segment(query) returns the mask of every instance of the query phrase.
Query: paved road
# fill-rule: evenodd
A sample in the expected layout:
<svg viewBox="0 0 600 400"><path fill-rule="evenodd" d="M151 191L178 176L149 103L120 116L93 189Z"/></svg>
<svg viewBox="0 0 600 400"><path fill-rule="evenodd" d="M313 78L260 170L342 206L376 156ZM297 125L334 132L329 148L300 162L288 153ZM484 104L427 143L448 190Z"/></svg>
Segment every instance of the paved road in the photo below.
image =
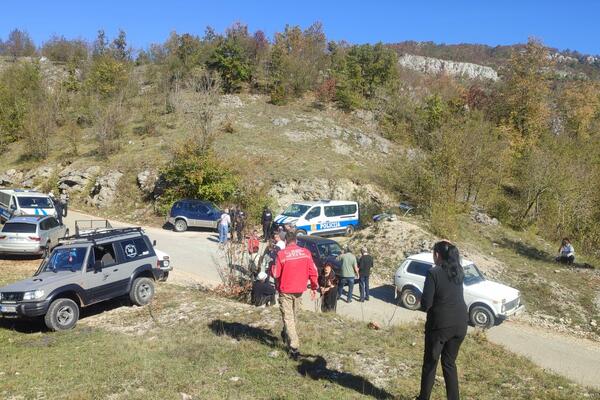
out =
<svg viewBox="0 0 600 400"><path fill-rule="evenodd" d="M222 282L215 266L215 258L218 253L217 234L206 230L192 230L181 233L159 228L143 227L150 239L157 241L157 248L167 252L171 258L174 270L169 280L184 283L188 282L216 285ZM68 216L64 222L69 228L71 233L75 233L75 220L81 220L98 219L69 209ZM115 221L111 221L112 227L122 227L128 225Z"/></svg>
<svg viewBox="0 0 600 400"><path fill-rule="evenodd" d="M600 388L600 343L568 337L508 320L500 325L489 330L487 336L490 341L503 346L512 352L525 356L544 368L555 372L584 385ZM151 239L157 241L157 247L170 255L175 269L172 275L173 281L184 283L201 283L209 286L221 283L215 264L220 255L215 233L204 231L191 231L179 233L158 228L145 228ZM342 301L338 303L338 313L364 322L375 321L382 325L414 323L425 318L423 313L410 311L401 307L397 307L392 285L383 285L372 290L371 301L363 303L355 302L348 304ZM74 233L74 219L89 219L92 217L71 210L66 223ZM310 300L307 292L303 302L305 309L315 311L316 304ZM112 222L115 227L123 225L117 222ZM358 295L358 284L353 291Z"/></svg>

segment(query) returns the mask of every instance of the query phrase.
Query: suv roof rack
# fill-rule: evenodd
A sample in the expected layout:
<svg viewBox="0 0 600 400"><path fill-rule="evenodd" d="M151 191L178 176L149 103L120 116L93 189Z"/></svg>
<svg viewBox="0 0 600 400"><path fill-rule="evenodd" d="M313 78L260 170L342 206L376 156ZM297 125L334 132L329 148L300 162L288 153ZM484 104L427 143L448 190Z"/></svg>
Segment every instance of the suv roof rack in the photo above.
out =
<svg viewBox="0 0 600 400"><path fill-rule="evenodd" d="M143 236L143 229L140 227L113 228L108 220L79 220L75 222L76 231L75 235L65 237L59 240L59 242L64 243L64 242L91 241L95 243L97 240L131 233L138 233ZM85 229L81 228L82 223L89 224L91 228ZM105 226L101 226L94 228L93 226L95 222Z"/></svg>

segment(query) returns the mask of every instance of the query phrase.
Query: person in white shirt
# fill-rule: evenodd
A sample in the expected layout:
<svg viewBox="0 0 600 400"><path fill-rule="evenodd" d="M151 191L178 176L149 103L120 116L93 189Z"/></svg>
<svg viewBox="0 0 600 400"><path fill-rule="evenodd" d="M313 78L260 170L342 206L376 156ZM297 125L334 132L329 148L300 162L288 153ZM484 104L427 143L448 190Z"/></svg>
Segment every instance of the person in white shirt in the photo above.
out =
<svg viewBox="0 0 600 400"><path fill-rule="evenodd" d="M224 244L227 242L228 238L229 227L231 223L231 220L228 209L225 209L222 214L219 220L218 228L219 234L219 242L220 244Z"/></svg>
<svg viewBox="0 0 600 400"><path fill-rule="evenodd" d="M561 245L559 249L559 255L556 259L556 261L562 263L570 265L574 264L575 256L575 252L574 248L571 243L569 238L563 238Z"/></svg>
<svg viewBox="0 0 600 400"><path fill-rule="evenodd" d="M274 241L276 246L281 250L285 249L286 245L284 241L282 240L281 239L279 234L277 233L276 232L273 236L273 241Z"/></svg>

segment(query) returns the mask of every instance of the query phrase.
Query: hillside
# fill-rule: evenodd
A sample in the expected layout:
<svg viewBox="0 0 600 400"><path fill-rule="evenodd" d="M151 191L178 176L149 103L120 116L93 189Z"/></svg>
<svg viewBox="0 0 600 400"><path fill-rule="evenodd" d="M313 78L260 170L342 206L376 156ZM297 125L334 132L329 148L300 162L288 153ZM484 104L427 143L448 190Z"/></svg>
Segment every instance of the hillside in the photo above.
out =
<svg viewBox="0 0 600 400"><path fill-rule="evenodd" d="M108 398L113 399L241 399L292 398L312 399L347 398L383 398L412 399L418 391L422 353L422 325L371 330L366 325L337 316L305 312L301 314L302 355L297 362L287 358L278 336L282 325L277 308L256 308L194 289L168 284L160 284L152 307L132 307L117 301L90 308L73 331L61 333L46 333L39 326L3 321L0 338L4 344L3 361L1 369L0 396L5 399L33 398L72 399ZM482 333L468 334L458 359L463 398L469 399L547 399L600 398L597 390L584 388L558 376L546 372L529 361L488 342ZM0 285L35 271L35 263L17 267L0 260ZM442 397L444 391L439 377L433 396ZM61 373L61 385L56 385L57 371ZM39 365L41 353L44 361L43 369Z"/></svg>

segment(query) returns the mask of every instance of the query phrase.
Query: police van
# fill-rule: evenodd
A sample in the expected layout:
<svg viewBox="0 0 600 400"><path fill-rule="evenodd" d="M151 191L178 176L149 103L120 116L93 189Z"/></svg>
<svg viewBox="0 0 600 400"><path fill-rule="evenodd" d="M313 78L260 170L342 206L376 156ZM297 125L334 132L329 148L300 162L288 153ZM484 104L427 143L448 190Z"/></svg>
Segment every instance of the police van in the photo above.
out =
<svg viewBox="0 0 600 400"><path fill-rule="evenodd" d="M282 213L274 219L274 227L290 224L294 226L298 235L329 235L344 234L347 236L351 236L359 224L359 206L357 202L349 201L338 201L323 200L319 201L310 201L296 202L292 204Z"/></svg>
<svg viewBox="0 0 600 400"><path fill-rule="evenodd" d="M30 190L18 189L0 189L0 219L3 223L14 216L29 215L47 215L56 216L56 212L52 199L46 194Z"/></svg>

